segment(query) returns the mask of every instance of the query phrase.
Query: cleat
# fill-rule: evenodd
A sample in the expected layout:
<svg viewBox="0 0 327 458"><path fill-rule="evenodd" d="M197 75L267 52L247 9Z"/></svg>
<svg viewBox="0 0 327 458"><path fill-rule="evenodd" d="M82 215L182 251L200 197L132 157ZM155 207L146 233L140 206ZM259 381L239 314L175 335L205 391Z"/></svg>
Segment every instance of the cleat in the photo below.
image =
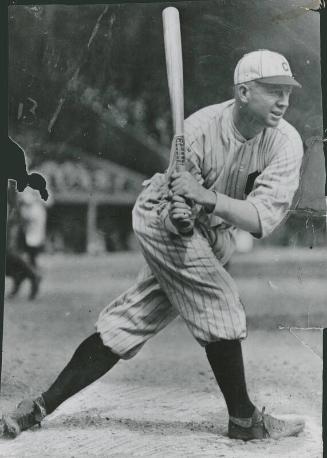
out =
<svg viewBox="0 0 327 458"><path fill-rule="evenodd" d="M300 419L296 420L284 420L278 419L270 415L264 413L265 407L261 412L256 408L251 419L251 426L248 427L242 426L230 419L228 429L228 437L232 439L237 439L245 441L271 438L274 439L278 439L291 436L296 436L303 431L305 425L304 421Z"/></svg>
<svg viewBox="0 0 327 458"><path fill-rule="evenodd" d="M46 416L46 413L43 399L44 398L40 397L34 400L24 400L18 404L17 408L13 412L3 415L0 424L0 436L8 437L13 438L17 437L21 432L41 423L42 419Z"/></svg>

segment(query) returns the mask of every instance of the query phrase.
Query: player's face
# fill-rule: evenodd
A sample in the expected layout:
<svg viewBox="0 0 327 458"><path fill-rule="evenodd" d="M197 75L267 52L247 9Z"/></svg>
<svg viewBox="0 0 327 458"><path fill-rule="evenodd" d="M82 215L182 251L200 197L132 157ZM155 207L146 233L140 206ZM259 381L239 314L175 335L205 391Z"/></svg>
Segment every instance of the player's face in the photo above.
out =
<svg viewBox="0 0 327 458"><path fill-rule="evenodd" d="M292 86L264 84L255 82L251 86L248 101L248 109L255 120L260 124L266 127L276 127L284 115L289 105L289 98L292 91Z"/></svg>

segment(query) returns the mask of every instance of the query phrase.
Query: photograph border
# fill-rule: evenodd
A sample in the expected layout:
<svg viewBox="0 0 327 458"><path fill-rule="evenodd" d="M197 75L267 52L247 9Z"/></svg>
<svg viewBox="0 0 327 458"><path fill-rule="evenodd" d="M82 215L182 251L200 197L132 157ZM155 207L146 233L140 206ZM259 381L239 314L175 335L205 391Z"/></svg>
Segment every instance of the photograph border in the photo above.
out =
<svg viewBox="0 0 327 458"><path fill-rule="evenodd" d="M25 0L11 1L7 4L1 1L2 12L1 17L1 33L0 31L1 61L0 70L2 74L1 77L1 86L2 98L1 111L2 115L1 124L1 139L2 149L0 171L0 191L1 195L0 204L0 292L0 395L1 398L1 380L2 356L4 305L5 273L6 235L7 203L7 188L8 178L12 178L8 172L6 159L9 140L8 133L8 105L6 102L8 99L8 6L19 5L25 6L32 5L80 5L134 3L140 3L145 4L158 3L177 6L180 0L175 0L168 2L164 2L157 0L145 0L141 2L136 2L133 0L109 0L105 1L101 0L94 2L83 0L39 0L35 1ZM325 168L326 170L327 158L327 3L321 0L320 5L317 9L312 8L312 14L320 14L320 36L321 70L322 108L323 118L323 144L325 160ZM323 406L322 410L323 428L324 456L327 456L327 341L327 327L323 332ZM235 6L236 14L243 14L240 7ZM327 184L325 184L325 197L327 194ZM184 0L183 3L189 1L191 4L192 0ZM220 1L225 4L225 0Z"/></svg>

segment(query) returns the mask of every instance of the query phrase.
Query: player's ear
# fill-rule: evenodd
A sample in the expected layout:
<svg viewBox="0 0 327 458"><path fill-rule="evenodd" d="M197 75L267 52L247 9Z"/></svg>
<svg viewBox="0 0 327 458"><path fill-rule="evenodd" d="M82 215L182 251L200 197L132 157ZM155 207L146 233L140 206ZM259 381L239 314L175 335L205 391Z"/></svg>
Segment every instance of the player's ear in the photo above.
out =
<svg viewBox="0 0 327 458"><path fill-rule="evenodd" d="M250 89L248 84L243 83L235 86L234 90L235 95L235 99L239 100L241 103L246 104L248 101L249 96L250 92Z"/></svg>

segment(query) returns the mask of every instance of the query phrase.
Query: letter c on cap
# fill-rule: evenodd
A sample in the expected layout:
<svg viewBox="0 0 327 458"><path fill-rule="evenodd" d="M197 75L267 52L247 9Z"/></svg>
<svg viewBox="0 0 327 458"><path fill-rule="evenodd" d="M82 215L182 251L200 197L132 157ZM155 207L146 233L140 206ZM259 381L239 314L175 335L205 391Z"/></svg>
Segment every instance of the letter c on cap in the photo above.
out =
<svg viewBox="0 0 327 458"><path fill-rule="evenodd" d="M282 66L285 72L287 72L289 69L288 64L286 62L282 62Z"/></svg>

